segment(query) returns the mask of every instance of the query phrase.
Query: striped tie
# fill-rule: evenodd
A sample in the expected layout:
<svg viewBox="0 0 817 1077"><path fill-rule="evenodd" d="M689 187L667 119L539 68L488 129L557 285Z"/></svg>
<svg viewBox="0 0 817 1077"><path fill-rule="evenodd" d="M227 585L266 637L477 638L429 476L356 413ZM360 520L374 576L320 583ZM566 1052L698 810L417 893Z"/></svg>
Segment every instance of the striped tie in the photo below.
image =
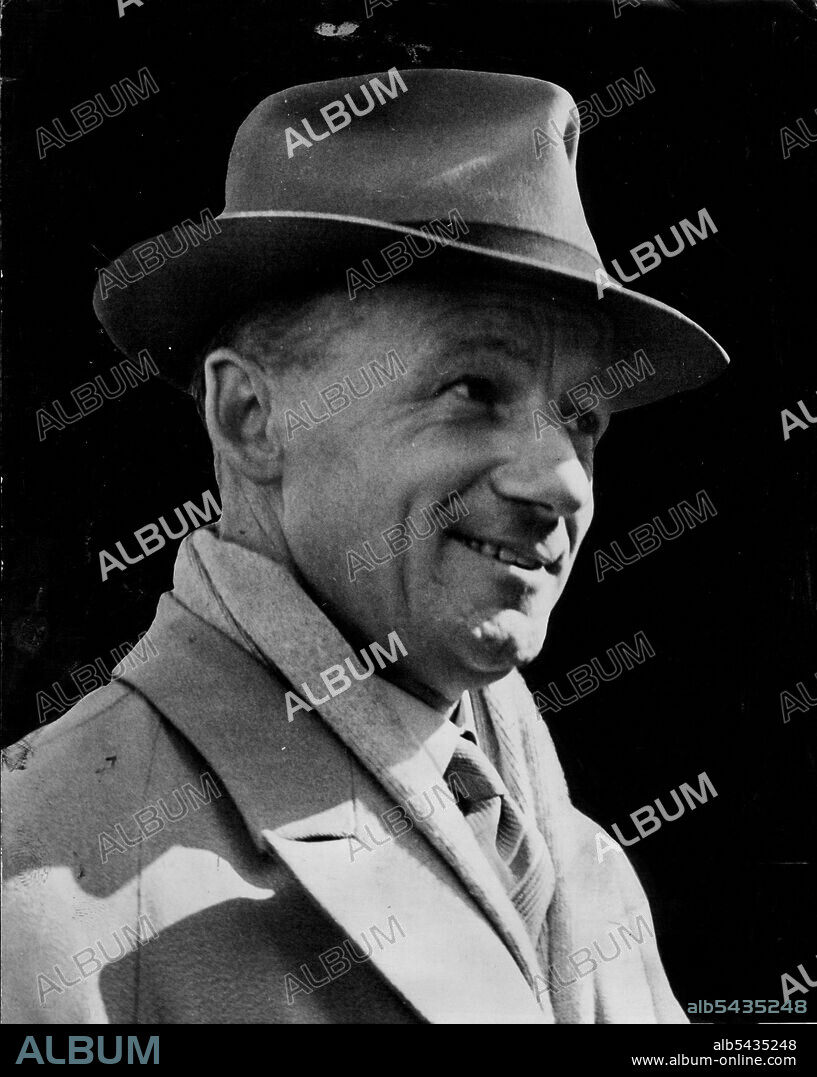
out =
<svg viewBox="0 0 817 1077"><path fill-rule="evenodd" d="M554 887L554 869L545 841L532 819L525 816L510 796L502 778L479 747L474 742L469 732L462 734L444 776L483 851L501 879L535 946L538 942Z"/></svg>

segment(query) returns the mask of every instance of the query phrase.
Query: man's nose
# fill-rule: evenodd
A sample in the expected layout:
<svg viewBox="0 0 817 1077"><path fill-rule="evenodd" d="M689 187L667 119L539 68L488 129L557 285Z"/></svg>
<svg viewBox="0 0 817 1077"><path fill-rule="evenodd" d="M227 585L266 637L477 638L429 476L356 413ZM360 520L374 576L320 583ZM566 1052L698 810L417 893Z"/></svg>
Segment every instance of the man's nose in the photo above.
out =
<svg viewBox="0 0 817 1077"><path fill-rule="evenodd" d="M528 434L520 434L514 445L513 456L493 470L491 479L495 493L509 499L523 501L545 508L558 517L569 517L578 512L589 503L592 497L592 484L590 476L580 460L569 435L565 432L548 428L540 432L538 440L532 431Z"/></svg>

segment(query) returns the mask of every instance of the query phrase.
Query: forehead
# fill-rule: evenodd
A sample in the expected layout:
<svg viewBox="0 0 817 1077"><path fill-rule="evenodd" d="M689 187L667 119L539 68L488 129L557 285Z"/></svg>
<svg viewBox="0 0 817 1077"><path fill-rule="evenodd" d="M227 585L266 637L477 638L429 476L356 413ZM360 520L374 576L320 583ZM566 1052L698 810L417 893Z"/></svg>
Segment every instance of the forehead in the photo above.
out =
<svg viewBox="0 0 817 1077"><path fill-rule="evenodd" d="M448 283L437 280L395 281L351 302L345 295L335 294L327 298L327 314L336 325L335 343L365 348L403 349L417 358L459 345L490 348L539 364L601 363L612 352L613 336L611 323L601 312L525 282L511 282L477 279Z"/></svg>

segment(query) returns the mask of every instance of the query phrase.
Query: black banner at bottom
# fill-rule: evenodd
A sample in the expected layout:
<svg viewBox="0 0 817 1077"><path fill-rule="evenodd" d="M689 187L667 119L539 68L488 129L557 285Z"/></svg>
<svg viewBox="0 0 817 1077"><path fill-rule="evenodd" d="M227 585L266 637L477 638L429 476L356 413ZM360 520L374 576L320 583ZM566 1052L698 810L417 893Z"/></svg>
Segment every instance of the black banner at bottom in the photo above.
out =
<svg viewBox="0 0 817 1077"><path fill-rule="evenodd" d="M721 1025L699 1023L692 1025L663 1025L553 1026L534 1043L526 1038L523 1044L536 1050L555 1051L560 1062L573 1058L583 1066L595 1063L635 1070L686 1068L717 1070L729 1068L777 1068L817 1071L817 1027L813 1024L785 1024ZM270 1052L269 1026L255 1024L238 1026L156 1025L82 1025L71 1031L50 1026L3 1026L0 1061L22 1066L63 1065L158 1065L186 1067L200 1063L212 1065L228 1057L232 1068L249 1065ZM410 1045L401 1040L401 1059L408 1062ZM334 1046L342 1032L331 1031L327 1042ZM320 1041L309 1039L309 1051L320 1051ZM427 1041L420 1041L416 1048L427 1051ZM554 1057L543 1055L542 1064ZM360 1024L367 1024L362 1014Z"/></svg>

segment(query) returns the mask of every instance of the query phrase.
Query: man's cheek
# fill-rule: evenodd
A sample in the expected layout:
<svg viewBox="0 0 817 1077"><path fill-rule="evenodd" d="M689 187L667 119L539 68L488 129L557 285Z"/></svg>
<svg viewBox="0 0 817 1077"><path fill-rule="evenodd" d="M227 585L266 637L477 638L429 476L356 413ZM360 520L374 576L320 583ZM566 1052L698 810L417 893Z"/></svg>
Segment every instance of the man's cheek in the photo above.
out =
<svg viewBox="0 0 817 1077"><path fill-rule="evenodd" d="M592 503L586 509L582 509L572 522L572 526L568 524L568 534L570 541L570 555L567 568L571 568L579 549L584 541L586 537L593 519L593 507Z"/></svg>

